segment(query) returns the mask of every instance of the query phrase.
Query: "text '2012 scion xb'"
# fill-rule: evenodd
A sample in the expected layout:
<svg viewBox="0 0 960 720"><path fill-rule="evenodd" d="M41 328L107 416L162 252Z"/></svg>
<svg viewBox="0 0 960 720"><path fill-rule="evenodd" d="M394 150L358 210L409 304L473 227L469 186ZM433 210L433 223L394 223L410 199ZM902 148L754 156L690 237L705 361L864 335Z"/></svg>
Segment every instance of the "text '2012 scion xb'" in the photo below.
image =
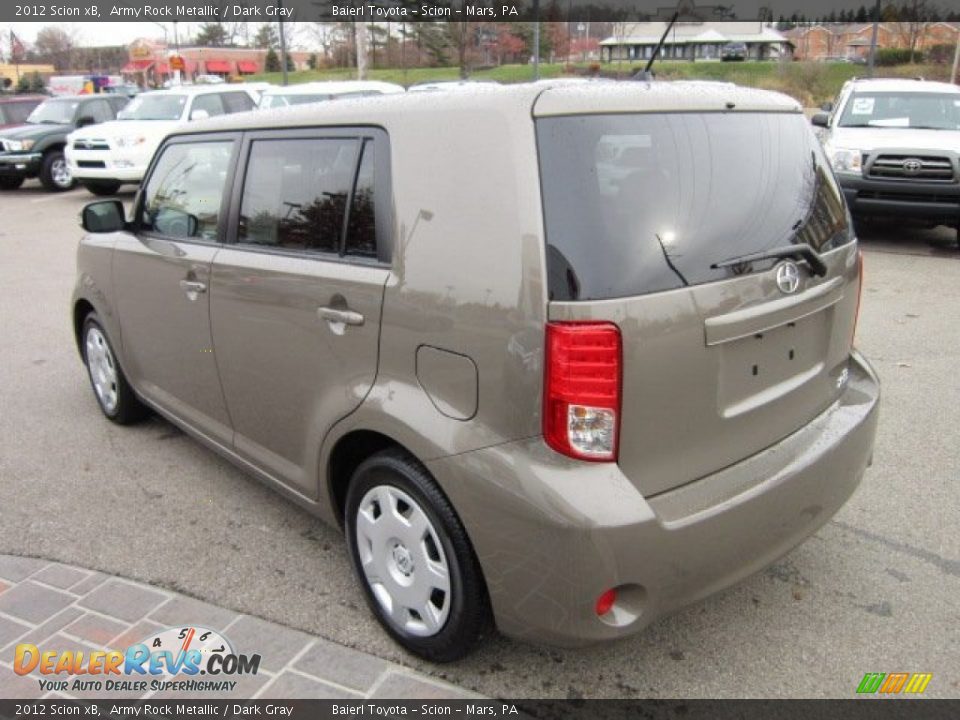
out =
<svg viewBox="0 0 960 720"><path fill-rule="evenodd" d="M73 311L77 340L101 409L113 421L128 423L153 409L327 521L343 528L355 572L373 614L398 642L423 657L445 662L466 654L490 622L512 637L569 645L620 637L766 566L821 527L852 494L872 457L879 396L878 378L853 346L860 291L860 259L847 209L829 166L798 105L784 96L725 84L600 82L484 87L466 92L368 98L201 121L171 135L159 148L128 218L115 201L86 206Z"/></svg>

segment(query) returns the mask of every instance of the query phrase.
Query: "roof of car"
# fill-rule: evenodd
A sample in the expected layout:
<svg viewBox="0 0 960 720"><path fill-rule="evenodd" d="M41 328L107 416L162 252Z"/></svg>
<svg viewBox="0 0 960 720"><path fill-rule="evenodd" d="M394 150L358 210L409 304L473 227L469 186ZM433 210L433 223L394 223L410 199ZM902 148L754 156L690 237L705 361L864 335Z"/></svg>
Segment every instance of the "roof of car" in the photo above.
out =
<svg viewBox="0 0 960 720"><path fill-rule="evenodd" d="M148 91L140 95L171 95L184 94L191 95L211 93L220 93L233 90L257 91L257 88L249 87L243 83L229 84L224 83L220 84L183 85Z"/></svg>
<svg viewBox="0 0 960 720"><path fill-rule="evenodd" d="M263 90L263 95L294 94L337 94L370 91L377 91L383 93L395 93L404 92L404 88L400 85L392 83L377 81L317 81L285 86L271 86Z"/></svg>
<svg viewBox="0 0 960 720"><path fill-rule="evenodd" d="M423 110L434 116L446 110L458 111L471 110L529 117L532 113L539 116L631 112L729 112L734 111L801 112L802 108L796 100L779 93L742 87L729 83L691 82L649 82L623 81L587 83L526 83L507 85L478 83L474 87L455 92L409 93L351 98L336 103L307 105L263 110L252 113L224 115L192 123L177 133L326 125L385 125L411 111Z"/></svg>
<svg viewBox="0 0 960 720"><path fill-rule="evenodd" d="M0 95L0 103L22 102L29 101L40 101L48 99L51 96L33 94L35 95L25 95Z"/></svg>
<svg viewBox="0 0 960 720"><path fill-rule="evenodd" d="M886 92L949 93L960 94L960 87L949 83L909 78L860 78L849 81L856 87L860 87L879 92Z"/></svg>

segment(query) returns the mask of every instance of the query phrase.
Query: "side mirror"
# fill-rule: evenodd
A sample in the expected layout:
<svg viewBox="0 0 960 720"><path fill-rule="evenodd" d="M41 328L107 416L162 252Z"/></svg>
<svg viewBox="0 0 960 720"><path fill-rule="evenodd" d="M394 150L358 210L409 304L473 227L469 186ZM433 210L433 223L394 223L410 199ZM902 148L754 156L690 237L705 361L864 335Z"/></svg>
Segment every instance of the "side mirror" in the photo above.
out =
<svg viewBox="0 0 960 720"><path fill-rule="evenodd" d="M106 200L87 204L82 211L82 228L89 233L105 233L121 231L126 225L124 208L122 202L117 200Z"/></svg>
<svg viewBox="0 0 960 720"><path fill-rule="evenodd" d="M96 120L91 116L81 116L77 121L77 127L80 128L91 125L96 124Z"/></svg>
<svg viewBox="0 0 960 720"><path fill-rule="evenodd" d="M820 108L823 111L828 113L833 111L833 103L829 101L824 103L823 103Z"/></svg>
<svg viewBox="0 0 960 720"><path fill-rule="evenodd" d="M191 112L190 117L191 120L200 120L209 118L209 112L203 109L196 109Z"/></svg>
<svg viewBox="0 0 960 720"><path fill-rule="evenodd" d="M829 117L828 113L824 112L818 112L812 116L811 123L815 126L827 128L829 125Z"/></svg>

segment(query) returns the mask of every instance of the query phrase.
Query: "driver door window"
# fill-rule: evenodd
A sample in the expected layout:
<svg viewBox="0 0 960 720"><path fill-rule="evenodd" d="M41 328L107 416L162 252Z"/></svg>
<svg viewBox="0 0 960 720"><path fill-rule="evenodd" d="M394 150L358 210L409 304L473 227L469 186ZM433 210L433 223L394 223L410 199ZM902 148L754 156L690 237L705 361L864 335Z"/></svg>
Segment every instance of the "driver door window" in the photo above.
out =
<svg viewBox="0 0 960 720"><path fill-rule="evenodd" d="M208 242L217 242L222 222L221 207L233 152L233 141L172 144L164 150L151 175L145 189L140 224L141 231L176 239L195 239Z"/></svg>
<svg viewBox="0 0 960 720"><path fill-rule="evenodd" d="M212 93L195 96L191 109L191 118L196 111L201 110L205 111L210 118L219 115L224 114L223 104L219 94Z"/></svg>

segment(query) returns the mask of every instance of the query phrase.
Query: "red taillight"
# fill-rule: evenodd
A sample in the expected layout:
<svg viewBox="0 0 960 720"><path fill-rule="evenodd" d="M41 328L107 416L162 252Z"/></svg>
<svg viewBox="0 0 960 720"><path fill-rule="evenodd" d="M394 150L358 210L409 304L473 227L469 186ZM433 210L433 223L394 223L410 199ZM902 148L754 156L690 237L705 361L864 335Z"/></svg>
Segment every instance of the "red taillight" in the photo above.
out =
<svg viewBox="0 0 960 720"><path fill-rule="evenodd" d="M854 344L856 332L859 319L859 313L861 305L864 277L864 263L862 250L858 250L858 255L857 259L858 267L858 288L856 304L855 318L853 326L853 331L851 335L851 348Z"/></svg>
<svg viewBox="0 0 960 720"><path fill-rule="evenodd" d="M622 352L620 330L613 323L582 322L559 322L546 325L543 431L546 442L556 451L573 458L594 461L616 461L619 432Z"/></svg>

